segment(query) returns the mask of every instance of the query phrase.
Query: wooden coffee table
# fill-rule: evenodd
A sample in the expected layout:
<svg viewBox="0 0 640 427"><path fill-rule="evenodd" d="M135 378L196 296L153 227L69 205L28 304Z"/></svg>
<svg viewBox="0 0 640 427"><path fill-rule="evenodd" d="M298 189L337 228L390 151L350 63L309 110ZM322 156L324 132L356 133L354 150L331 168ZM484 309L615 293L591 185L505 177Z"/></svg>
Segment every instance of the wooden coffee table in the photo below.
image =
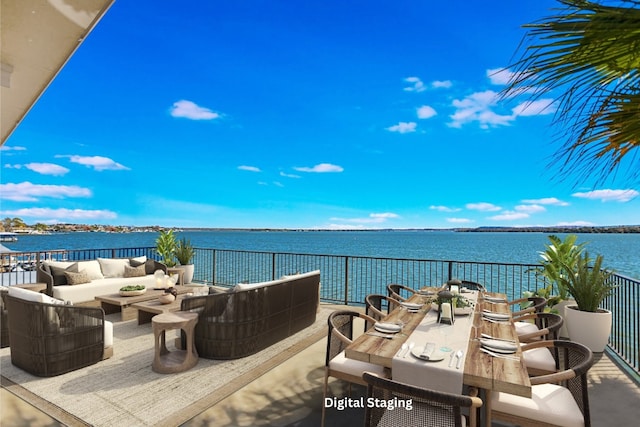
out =
<svg viewBox="0 0 640 427"><path fill-rule="evenodd" d="M181 306L181 302L186 295L181 295L179 294L173 302L168 304L162 304L156 297L155 299L136 303L131 306L133 309L137 310L137 316L139 325L151 322L151 319L155 316L159 314L174 312L180 311Z"/></svg>
<svg viewBox="0 0 640 427"><path fill-rule="evenodd" d="M105 314L109 314L121 312L121 320L124 321L134 319L137 317L137 309L131 306L137 303L145 301L155 300L164 293L164 290L158 290L148 289L143 295L123 297L117 293L97 296L94 298L100 302ZM175 289L177 290L179 295L191 292L193 292L192 288L183 286L176 286Z"/></svg>

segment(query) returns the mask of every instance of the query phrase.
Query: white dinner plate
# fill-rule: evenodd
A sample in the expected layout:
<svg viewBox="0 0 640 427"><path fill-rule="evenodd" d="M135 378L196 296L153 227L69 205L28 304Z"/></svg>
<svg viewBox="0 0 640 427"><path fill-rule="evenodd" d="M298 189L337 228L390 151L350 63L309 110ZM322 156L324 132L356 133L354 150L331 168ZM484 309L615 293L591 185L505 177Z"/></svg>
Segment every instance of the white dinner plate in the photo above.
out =
<svg viewBox="0 0 640 427"><path fill-rule="evenodd" d="M399 303L405 308L406 308L409 310L419 310L421 307L422 309L422 304L404 302Z"/></svg>
<svg viewBox="0 0 640 427"><path fill-rule="evenodd" d="M422 353L425 347L421 346L415 346L411 351L412 355L417 358L421 360L426 361L435 362L444 360L445 354L438 350L434 350L430 357L426 357L422 356Z"/></svg>
<svg viewBox="0 0 640 427"><path fill-rule="evenodd" d="M397 333L401 331L402 327L401 325L396 324L392 323L378 322L374 324L374 327L377 331L385 333Z"/></svg>
<svg viewBox="0 0 640 427"><path fill-rule="evenodd" d="M504 352L513 353L517 351L517 346L513 343L508 342L499 340L482 338L480 339L482 346L483 346L491 350L498 352Z"/></svg>

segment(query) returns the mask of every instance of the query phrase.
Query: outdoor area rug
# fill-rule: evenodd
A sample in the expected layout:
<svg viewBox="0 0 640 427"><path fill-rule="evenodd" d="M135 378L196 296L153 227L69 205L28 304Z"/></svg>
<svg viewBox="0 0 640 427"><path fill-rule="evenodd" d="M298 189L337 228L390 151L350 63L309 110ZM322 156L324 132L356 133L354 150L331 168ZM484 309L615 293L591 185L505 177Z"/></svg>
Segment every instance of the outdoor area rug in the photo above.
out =
<svg viewBox="0 0 640 427"><path fill-rule="evenodd" d="M0 370L3 387L66 425L121 426L139 425L174 426L187 421L252 381L263 374L326 336L327 332L327 319L332 310L320 307L315 323L302 331L254 355L235 360L223 361L200 358L197 366L185 372L174 374L159 374L152 371L151 367L154 351L154 343L151 324L137 325L137 321L118 322L119 315L109 315L106 319L114 321L114 356L88 367L55 377L47 378L36 377L12 365L10 359L10 348L0 349ZM174 331L167 332L167 341L176 336Z"/></svg>

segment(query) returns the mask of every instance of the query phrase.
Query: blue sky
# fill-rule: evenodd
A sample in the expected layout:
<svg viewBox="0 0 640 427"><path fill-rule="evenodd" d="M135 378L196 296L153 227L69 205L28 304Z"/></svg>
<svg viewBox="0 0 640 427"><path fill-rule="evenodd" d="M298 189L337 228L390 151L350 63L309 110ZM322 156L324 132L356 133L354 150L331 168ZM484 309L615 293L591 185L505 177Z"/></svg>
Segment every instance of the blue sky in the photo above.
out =
<svg viewBox="0 0 640 427"><path fill-rule="evenodd" d="M521 26L548 15L557 2L549 0L468 2L386 1L185 1L117 0L2 148L0 216L20 217L26 222L177 226L182 227L366 228L435 228L497 226L640 224L638 189L625 181L612 179L596 187L587 182L581 187L556 179L548 160L557 147L557 129L550 128L554 107L546 98L524 109L524 99L497 100L524 32Z"/></svg>

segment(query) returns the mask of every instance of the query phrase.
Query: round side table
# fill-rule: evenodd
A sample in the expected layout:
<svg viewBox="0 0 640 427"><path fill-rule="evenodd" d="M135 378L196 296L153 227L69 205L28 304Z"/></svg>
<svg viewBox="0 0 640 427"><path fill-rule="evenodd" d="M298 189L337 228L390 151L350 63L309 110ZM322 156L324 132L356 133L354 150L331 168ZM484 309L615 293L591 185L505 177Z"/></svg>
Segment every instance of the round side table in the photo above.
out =
<svg viewBox="0 0 640 427"><path fill-rule="evenodd" d="M155 342L155 353L152 365L153 371L160 373L176 373L185 371L196 365L198 361L198 355L195 347L194 336L194 332L195 326L198 320L198 314L189 312L170 312L157 315L152 318L152 325ZM184 350L169 351L166 346L166 330L176 330L177 329L184 331L186 338L186 345Z"/></svg>

